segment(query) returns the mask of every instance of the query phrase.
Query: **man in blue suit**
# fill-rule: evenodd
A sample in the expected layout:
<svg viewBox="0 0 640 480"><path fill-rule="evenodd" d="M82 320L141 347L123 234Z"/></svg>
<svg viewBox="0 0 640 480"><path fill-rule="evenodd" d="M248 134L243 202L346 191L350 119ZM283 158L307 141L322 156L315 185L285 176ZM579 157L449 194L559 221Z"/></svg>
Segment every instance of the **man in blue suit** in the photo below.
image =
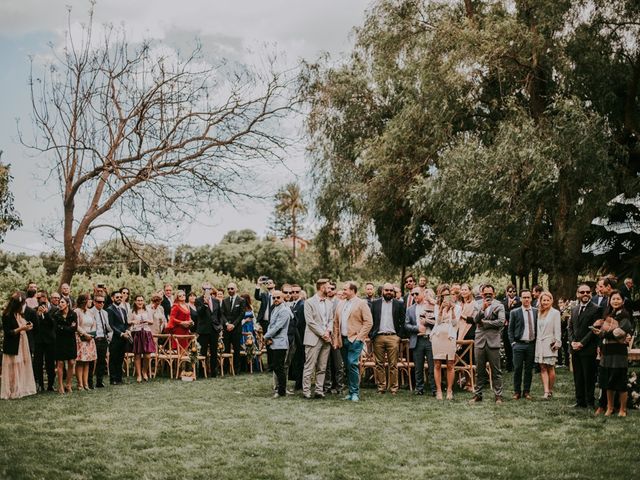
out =
<svg viewBox="0 0 640 480"><path fill-rule="evenodd" d="M513 352L514 380L514 390L513 399L518 401L523 395L526 399L531 400L530 390L532 381L535 351L538 310L532 307L532 295L529 290L523 289L520 294L521 306L510 311L508 330L508 336ZM522 380L523 368L524 366L524 385L522 385Z"/></svg>

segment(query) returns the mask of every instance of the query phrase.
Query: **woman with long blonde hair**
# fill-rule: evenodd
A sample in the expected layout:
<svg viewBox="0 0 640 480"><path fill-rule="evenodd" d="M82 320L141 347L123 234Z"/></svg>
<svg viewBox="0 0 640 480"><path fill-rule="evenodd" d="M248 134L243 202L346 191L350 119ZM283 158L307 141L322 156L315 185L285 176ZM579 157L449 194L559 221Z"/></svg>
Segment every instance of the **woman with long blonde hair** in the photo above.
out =
<svg viewBox="0 0 640 480"><path fill-rule="evenodd" d="M561 318L560 313L557 309L553 308L553 295L547 291L543 291L538 300L538 315L536 341L535 356L535 362L539 364L541 371L541 378L544 390L543 399L551 399L556 378L555 369L555 365L557 361L558 351L561 345Z"/></svg>

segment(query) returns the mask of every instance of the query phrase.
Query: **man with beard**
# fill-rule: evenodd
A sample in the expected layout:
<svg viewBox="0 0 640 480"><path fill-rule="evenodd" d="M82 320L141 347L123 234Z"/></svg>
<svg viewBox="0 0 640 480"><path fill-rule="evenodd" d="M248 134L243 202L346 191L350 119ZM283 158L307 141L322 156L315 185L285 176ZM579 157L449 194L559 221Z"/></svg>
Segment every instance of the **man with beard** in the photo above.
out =
<svg viewBox="0 0 640 480"><path fill-rule="evenodd" d="M400 342L400 335L405 315L403 303L394 299L394 286L390 283L385 283L383 287L382 298L375 299L370 305L373 325L369 335L372 342L375 361L375 373L377 389L379 394L385 393L387 389L385 362L385 355L388 362L389 372L389 390L392 395L396 395L399 387L397 366Z"/></svg>

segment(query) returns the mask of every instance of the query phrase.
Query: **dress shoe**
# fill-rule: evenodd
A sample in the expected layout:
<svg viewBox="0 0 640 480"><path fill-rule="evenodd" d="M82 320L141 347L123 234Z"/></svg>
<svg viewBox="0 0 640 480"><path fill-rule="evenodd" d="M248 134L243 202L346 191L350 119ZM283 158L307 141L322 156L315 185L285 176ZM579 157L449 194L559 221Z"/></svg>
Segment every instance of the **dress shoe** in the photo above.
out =
<svg viewBox="0 0 640 480"><path fill-rule="evenodd" d="M414 395L422 396L424 395L424 391L422 390L416 390L414 393Z"/></svg>
<svg viewBox="0 0 640 480"><path fill-rule="evenodd" d="M49 386L48 385L47 390L48 392L52 392L55 391L53 385Z"/></svg>
<svg viewBox="0 0 640 480"><path fill-rule="evenodd" d="M325 395L321 393L315 393L314 398L317 399L325 399Z"/></svg>
<svg viewBox="0 0 640 480"><path fill-rule="evenodd" d="M572 408L587 408L587 406L582 404L576 403L572 405Z"/></svg>
<svg viewBox="0 0 640 480"><path fill-rule="evenodd" d="M503 402L503 401L502 397L498 396L495 399L495 403L498 404L502 404Z"/></svg>
<svg viewBox="0 0 640 480"><path fill-rule="evenodd" d="M294 392L290 391L291 390L286 390L286 395L294 395Z"/></svg>
<svg viewBox="0 0 640 480"><path fill-rule="evenodd" d="M354 402L359 402L360 400L358 395L356 394L352 394L351 397L351 401Z"/></svg>
<svg viewBox="0 0 640 480"><path fill-rule="evenodd" d="M478 395L474 395L474 397L468 402L471 404L478 403L482 402L482 397Z"/></svg>
<svg viewBox="0 0 640 480"><path fill-rule="evenodd" d="M519 400L521 398L521 394L519 393L514 393L512 397L513 400Z"/></svg>
<svg viewBox="0 0 640 480"><path fill-rule="evenodd" d="M378 395L382 395L386 393L384 390L378 390L377 393Z"/></svg>
<svg viewBox="0 0 640 480"><path fill-rule="evenodd" d="M99 388L103 388L106 386L102 383L99 383L94 387Z"/></svg>
<svg viewBox="0 0 640 480"><path fill-rule="evenodd" d="M273 396L272 398L277 399L277 398L281 398L281 395L280 395L276 392Z"/></svg>
<svg viewBox="0 0 640 480"><path fill-rule="evenodd" d="M352 400L352 396L353 395L350 394L346 395L343 399L343 400L347 400L348 401Z"/></svg>
<svg viewBox="0 0 640 480"><path fill-rule="evenodd" d="M532 395L531 397L530 393L525 393L524 396L525 399L528 400L532 400Z"/></svg>
<svg viewBox="0 0 640 480"><path fill-rule="evenodd" d="M310 395L303 395L303 398L309 400L312 398Z"/></svg>

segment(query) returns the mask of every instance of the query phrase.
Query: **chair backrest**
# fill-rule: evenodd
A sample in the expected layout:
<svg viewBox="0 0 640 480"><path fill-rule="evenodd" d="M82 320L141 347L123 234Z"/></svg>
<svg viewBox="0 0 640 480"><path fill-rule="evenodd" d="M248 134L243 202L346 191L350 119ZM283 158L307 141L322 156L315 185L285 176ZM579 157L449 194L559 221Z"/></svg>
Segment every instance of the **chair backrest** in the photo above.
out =
<svg viewBox="0 0 640 480"><path fill-rule="evenodd" d="M454 367L463 368L473 368L473 360L474 344L474 340L458 340L456 345L461 346L460 350L456 351ZM468 356L468 361L465 360L465 356Z"/></svg>
<svg viewBox="0 0 640 480"><path fill-rule="evenodd" d="M165 355L171 353L172 349L171 344L171 339L172 335L168 334L153 334L154 341L156 342L157 350L156 348L157 355Z"/></svg>
<svg viewBox="0 0 640 480"><path fill-rule="evenodd" d="M179 359L189 358L190 354L192 348L197 348L196 339L196 335L192 334L188 335L172 335L175 342L177 350L177 355Z"/></svg>

